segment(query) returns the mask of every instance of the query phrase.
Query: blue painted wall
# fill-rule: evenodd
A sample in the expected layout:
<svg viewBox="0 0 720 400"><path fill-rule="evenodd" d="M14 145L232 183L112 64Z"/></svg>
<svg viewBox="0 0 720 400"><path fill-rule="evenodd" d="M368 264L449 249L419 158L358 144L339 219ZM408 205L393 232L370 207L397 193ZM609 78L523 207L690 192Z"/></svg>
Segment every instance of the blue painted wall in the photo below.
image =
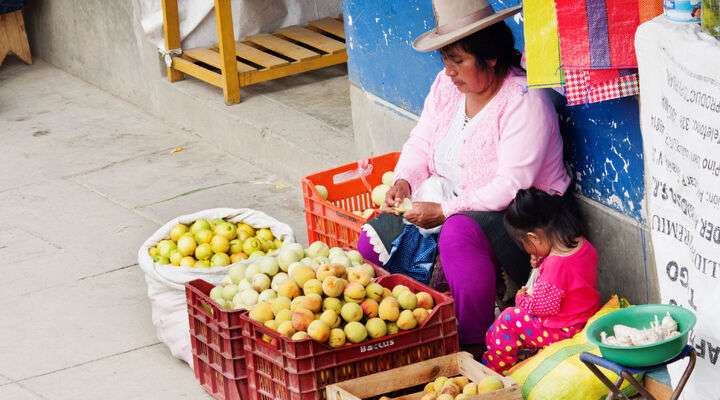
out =
<svg viewBox="0 0 720 400"><path fill-rule="evenodd" d="M442 65L437 53L418 53L412 49L412 43L417 36L435 26L430 0L344 0L345 27L349 52L349 75L354 84L394 105L416 114L421 112L424 99L431 84ZM644 194L642 149L637 98L632 97L583 106L560 107L562 129L566 144L566 155L573 172L577 190L586 196L617 210L637 220L642 221L641 205ZM516 47L523 48L522 22L520 18L511 18L506 21L516 35ZM517 0L490 0L491 5L497 9L517 4Z"/></svg>

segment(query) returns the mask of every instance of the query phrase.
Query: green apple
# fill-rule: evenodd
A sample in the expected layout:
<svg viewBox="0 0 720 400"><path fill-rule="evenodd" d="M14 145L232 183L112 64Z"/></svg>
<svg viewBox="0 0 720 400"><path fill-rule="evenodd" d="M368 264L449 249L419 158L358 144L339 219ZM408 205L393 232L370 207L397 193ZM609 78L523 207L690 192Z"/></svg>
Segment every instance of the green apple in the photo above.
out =
<svg viewBox="0 0 720 400"><path fill-rule="evenodd" d="M266 253L260 250L257 250L250 254L251 255L247 258L250 260L253 260L259 258L259 257L263 257L267 254Z"/></svg>
<svg viewBox="0 0 720 400"><path fill-rule="evenodd" d="M170 239L177 242L180 237L185 233L188 231L188 227L186 225L182 224L178 224L170 230Z"/></svg>
<svg viewBox="0 0 720 400"><path fill-rule="evenodd" d="M274 250L274 243L271 241L264 240L260 240L261 244L261 250L267 253L273 250Z"/></svg>
<svg viewBox="0 0 720 400"><path fill-rule="evenodd" d="M175 242L166 239L161 241L157 244L157 247L159 251L160 256L169 258L171 252L176 249L176 245Z"/></svg>
<svg viewBox="0 0 720 400"><path fill-rule="evenodd" d="M229 240L225 237L220 235L216 235L212 237L210 244L211 248L214 253L225 253L229 250L230 246Z"/></svg>
<svg viewBox="0 0 720 400"><path fill-rule="evenodd" d="M246 254L251 255L256 251L261 251L262 249L262 244L259 239L255 238L256 237L252 237L247 239L243 242L243 252Z"/></svg>
<svg viewBox="0 0 720 400"><path fill-rule="evenodd" d="M170 261L168 257L160 256L159 255L157 262L158 263L162 265L166 265L170 264Z"/></svg>
<svg viewBox="0 0 720 400"><path fill-rule="evenodd" d="M155 246L148 248L148 253L150 257L154 259L155 258L158 256L159 256L159 251L157 247Z"/></svg>
<svg viewBox="0 0 720 400"><path fill-rule="evenodd" d="M212 231L217 225L227 222L225 220L221 218L216 218L218 219L213 219L209 221L209 223Z"/></svg>
<svg viewBox="0 0 720 400"><path fill-rule="evenodd" d="M181 261L183 257L183 255L177 249L172 251L170 256L169 259L172 265L177 266L179 266Z"/></svg>
<svg viewBox="0 0 720 400"><path fill-rule="evenodd" d="M210 262L212 266L226 266L230 264L230 258L227 254L223 253L217 253L212 256L212 257Z"/></svg>
<svg viewBox="0 0 720 400"><path fill-rule="evenodd" d="M246 231L239 228L237 230L237 238L235 238L241 242L243 242L247 239L252 237L254 236L250 234Z"/></svg>
<svg viewBox="0 0 720 400"><path fill-rule="evenodd" d="M245 223L239 223L237 226L238 235L241 230L244 231L252 237L256 234L255 228Z"/></svg>
<svg viewBox="0 0 720 400"><path fill-rule="evenodd" d="M230 253L233 254L241 253L243 250L243 242L238 239L234 239L229 242L230 248Z"/></svg>
<svg viewBox="0 0 720 400"><path fill-rule="evenodd" d="M209 230L200 230L193 235L195 235L195 239L198 244L206 243L210 243L211 240L213 236L213 233Z"/></svg>
<svg viewBox="0 0 720 400"><path fill-rule="evenodd" d="M217 236L221 236L225 237L228 241L237 238L237 232L235 226L231 223L227 222L223 222L223 223L216 225L214 229L214 234Z"/></svg>
<svg viewBox="0 0 720 400"><path fill-rule="evenodd" d="M205 243L198 245L195 251L195 258L199 260L207 260L211 257L213 253L210 245L206 243Z"/></svg>
<svg viewBox="0 0 720 400"><path fill-rule="evenodd" d="M273 241L275 238L272 232L269 228L262 228L258 230L257 231L255 236L260 240Z"/></svg>
<svg viewBox="0 0 720 400"><path fill-rule="evenodd" d="M210 266L210 264L208 260L197 260L194 266L197 268L209 268Z"/></svg>
<svg viewBox="0 0 720 400"><path fill-rule="evenodd" d="M194 257L190 256L186 256L182 258L180 262L180 266L194 267L196 263L196 261Z"/></svg>
<svg viewBox="0 0 720 400"><path fill-rule="evenodd" d="M273 241L275 249L280 249L282 247L283 243L284 242L280 239L277 238Z"/></svg>
<svg viewBox="0 0 720 400"><path fill-rule="evenodd" d="M328 192L327 188L323 185L315 185L315 188L316 190L320 195L323 199L327 200L328 196Z"/></svg>
<svg viewBox="0 0 720 400"><path fill-rule="evenodd" d="M194 234L202 230L210 230L210 223L205 219L198 219L192 224L190 228L190 232Z"/></svg>
<svg viewBox="0 0 720 400"><path fill-rule="evenodd" d="M183 236L179 238L177 243L177 247L180 253L184 256L189 256L193 254L197 246L197 244L194 238L190 236Z"/></svg>

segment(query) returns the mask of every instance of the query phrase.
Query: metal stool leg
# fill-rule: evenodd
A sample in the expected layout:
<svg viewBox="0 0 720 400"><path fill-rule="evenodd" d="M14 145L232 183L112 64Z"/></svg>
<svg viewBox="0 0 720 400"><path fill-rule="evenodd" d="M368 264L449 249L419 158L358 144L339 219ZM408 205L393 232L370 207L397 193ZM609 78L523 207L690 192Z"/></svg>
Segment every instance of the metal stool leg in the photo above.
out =
<svg viewBox="0 0 720 400"><path fill-rule="evenodd" d="M670 400L677 400L682 392L691 374L694 369L696 362L696 355L695 351L691 351L689 355L689 360L688 365L685 370L675 390L674 390Z"/></svg>
<svg viewBox="0 0 720 400"><path fill-rule="evenodd" d="M611 392L608 396L607 400L611 399L629 400L621 390L597 368L594 364L584 361L583 362L587 368L591 370L596 376ZM617 380L622 384L622 377Z"/></svg>

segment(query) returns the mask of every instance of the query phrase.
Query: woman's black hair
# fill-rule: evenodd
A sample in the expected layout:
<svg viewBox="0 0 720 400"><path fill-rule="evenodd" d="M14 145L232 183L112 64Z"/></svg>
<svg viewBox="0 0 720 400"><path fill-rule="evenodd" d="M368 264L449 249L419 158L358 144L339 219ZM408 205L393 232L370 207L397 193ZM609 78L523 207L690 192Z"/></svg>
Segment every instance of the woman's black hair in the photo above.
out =
<svg viewBox="0 0 720 400"><path fill-rule="evenodd" d="M504 216L505 227L510 235L520 242L524 241L527 233L541 228L553 244L561 244L568 248L575 248L578 244L576 238L584 235L584 228L573 198L570 194L564 196L552 195L535 188L519 190L516 196L507 209Z"/></svg>
<svg viewBox="0 0 720 400"><path fill-rule="evenodd" d="M474 56L479 67L484 70L489 69L488 61L493 60L497 60L494 68L495 77L504 78L510 69L514 67L521 70L521 53L514 48L515 42L512 32L505 22L499 22L483 29L444 47L439 50L445 58L450 50L457 47Z"/></svg>

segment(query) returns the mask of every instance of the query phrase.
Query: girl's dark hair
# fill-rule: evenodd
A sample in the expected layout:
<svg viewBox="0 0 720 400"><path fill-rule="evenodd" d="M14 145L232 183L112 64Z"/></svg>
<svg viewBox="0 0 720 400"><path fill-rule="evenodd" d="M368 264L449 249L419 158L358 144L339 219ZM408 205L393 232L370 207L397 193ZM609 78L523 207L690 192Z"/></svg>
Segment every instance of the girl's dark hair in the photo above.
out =
<svg viewBox="0 0 720 400"><path fill-rule="evenodd" d="M495 59L496 63L494 70L496 77L504 78L510 69L514 67L521 69L521 53L514 48L515 41L512 32L505 22L499 22L483 29L444 47L439 50L442 56L447 58L447 53L452 49L458 47L475 57L478 65L481 69L486 70L489 68L488 61Z"/></svg>
<svg viewBox="0 0 720 400"><path fill-rule="evenodd" d="M553 244L561 244L569 248L574 248L578 245L576 238L583 235L584 228L573 198L569 193L564 196L552 195L535 188L519 190L516 196L507 209L504 216L505 227L510 235L520 242L524 241L525 234L541 228Z"/></svg>

